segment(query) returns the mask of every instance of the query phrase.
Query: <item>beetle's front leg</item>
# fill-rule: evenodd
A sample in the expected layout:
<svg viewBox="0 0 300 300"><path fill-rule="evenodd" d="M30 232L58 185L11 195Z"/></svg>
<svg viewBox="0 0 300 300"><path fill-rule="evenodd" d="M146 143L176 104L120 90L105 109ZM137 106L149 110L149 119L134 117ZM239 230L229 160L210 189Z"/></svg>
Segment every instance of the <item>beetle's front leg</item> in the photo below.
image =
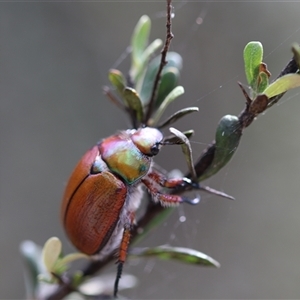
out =
<svg viewBox="0 0 300 300"><path fill-rule="evenodd" d="M192 199L178 195L170 194L164 194L160 192L150 179L143 178L142 181L145 185L153 198L155 201L159 201L163 206L175 206L181 203L185 202L189 204L195 204L199 203L200 199L199 197ZM178 186L177 184L173 187Z"/></svg>
<svg viewBox="0 0 300 300"><path fill-rule="evenodd" d="M146 175L161 186L167 188L172 188L189 186L193 188L198 189L200 188L200 186L198 182L194 182L190 179L185 177L177 178L173 178L169 179L160 173L156 171L153 171L149 173Z"/></svg>

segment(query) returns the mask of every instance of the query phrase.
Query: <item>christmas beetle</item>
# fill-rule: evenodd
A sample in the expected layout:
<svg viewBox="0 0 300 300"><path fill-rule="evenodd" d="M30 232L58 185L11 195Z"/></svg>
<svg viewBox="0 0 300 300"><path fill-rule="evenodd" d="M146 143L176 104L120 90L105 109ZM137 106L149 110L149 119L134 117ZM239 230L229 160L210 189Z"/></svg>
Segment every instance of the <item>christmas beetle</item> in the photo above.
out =
<svg viewBox="0 0 300 300"><path fill-rule="evenodd" d="M142 190L140 186L145 185L155 202L159 202L164 206L176 205L183 202L194 204L198 203L199 198L191 199L176 195L161 193L159 186L169 188L188 185L198 188L198 184L185 177L176 179L167 179L163 175L153 168L153 156L157 155L164 142L162 133L158 129L149 127L122 131L104 139L85 153L75 168L67 184L61 208L61 217L67 235L75 247L82 252L89 255L96 255L100 260L118 248L118 261L119 265L115 289L116 295L118 282L121 275L122 266L125 261L130 237L130 231L135 221L135 214L140 204Z"/></svg>

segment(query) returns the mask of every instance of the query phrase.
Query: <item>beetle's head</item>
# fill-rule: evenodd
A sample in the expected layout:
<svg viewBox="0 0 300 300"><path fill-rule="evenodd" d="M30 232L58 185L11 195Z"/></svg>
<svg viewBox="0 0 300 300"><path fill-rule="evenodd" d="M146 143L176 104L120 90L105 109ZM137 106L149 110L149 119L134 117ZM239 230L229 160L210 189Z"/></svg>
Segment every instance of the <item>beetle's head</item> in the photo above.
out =
<svg viewBox="0 0 300 300"><path fill-rule="evenodd" d="M154 156L158 154L161 146L162 144L163 136L161 132L158 129L150 127L144 127L137 130L132 133L131 138L136 147L144 154L150 156Z"/></svg>

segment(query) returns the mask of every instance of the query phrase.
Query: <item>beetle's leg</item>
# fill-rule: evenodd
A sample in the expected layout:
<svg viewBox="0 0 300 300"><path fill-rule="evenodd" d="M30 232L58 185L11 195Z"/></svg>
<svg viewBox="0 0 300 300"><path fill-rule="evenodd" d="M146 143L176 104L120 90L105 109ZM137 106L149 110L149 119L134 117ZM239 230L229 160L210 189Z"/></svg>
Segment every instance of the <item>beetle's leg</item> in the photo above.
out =
<svg viewBox="0 0 300 300"><path fill-rule="evenodd" d="M127 252L130 240L131 234L132 224L133 226L135 216L134 213L130 213L130 222L132 222L128 224L128 223L124 225L124 229L122 238L121 243L119 249L119 256L117 264L118 264L117 269L117 273L114 286L114 297L117 297L118 289L119 282L122 274L123 266L127 256Z"/></svg>
<svg viewBox="0 0 300 300"><path fill-rule="evenodd" d="M201 199L197 197L193 199L183 197L179 195L165 194L161 193L151 181L143 177L142 181L148 189L150 193L155 201L159 201L163 206L172 206L177 205L183 202L185 202L191 204L195 204L199 203L200 200Z"/></svg>
<svg viewBox="0 0 300 300"><path fill-rule="evenodd" d="M173 178L169 179L160 173L156 171L153 171L149 173L148 172L147 176L163 187L170 188L182 187L186 186L190 186L197 189L200 187L198 182L194 182L188 178L184 177L180 178Z"/></svg>

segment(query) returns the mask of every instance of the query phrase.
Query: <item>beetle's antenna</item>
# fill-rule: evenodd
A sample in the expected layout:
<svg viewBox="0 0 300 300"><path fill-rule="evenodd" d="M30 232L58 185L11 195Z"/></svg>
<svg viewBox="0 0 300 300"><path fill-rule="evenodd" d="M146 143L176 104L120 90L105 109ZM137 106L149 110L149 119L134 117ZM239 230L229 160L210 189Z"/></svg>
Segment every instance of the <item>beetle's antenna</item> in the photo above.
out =
<svg viewBox="0 0 300 300"><path fill-rule="evenodd" d="M155 101L159 83L161 78L161 74L164 67L167 64L166 57L169 50L170 44L174 36L171 30L172 22L171 23L172 15L172 8L171 4L172 0L167 0L167 20L166 24L167 30L166 38L164 46L161 52L161 60L157 74L155 80L153 87L151 96L147 110L147 112L145 118L145 124L148 124L148 122L151 117L153 111L154 103Z"/></svg>

